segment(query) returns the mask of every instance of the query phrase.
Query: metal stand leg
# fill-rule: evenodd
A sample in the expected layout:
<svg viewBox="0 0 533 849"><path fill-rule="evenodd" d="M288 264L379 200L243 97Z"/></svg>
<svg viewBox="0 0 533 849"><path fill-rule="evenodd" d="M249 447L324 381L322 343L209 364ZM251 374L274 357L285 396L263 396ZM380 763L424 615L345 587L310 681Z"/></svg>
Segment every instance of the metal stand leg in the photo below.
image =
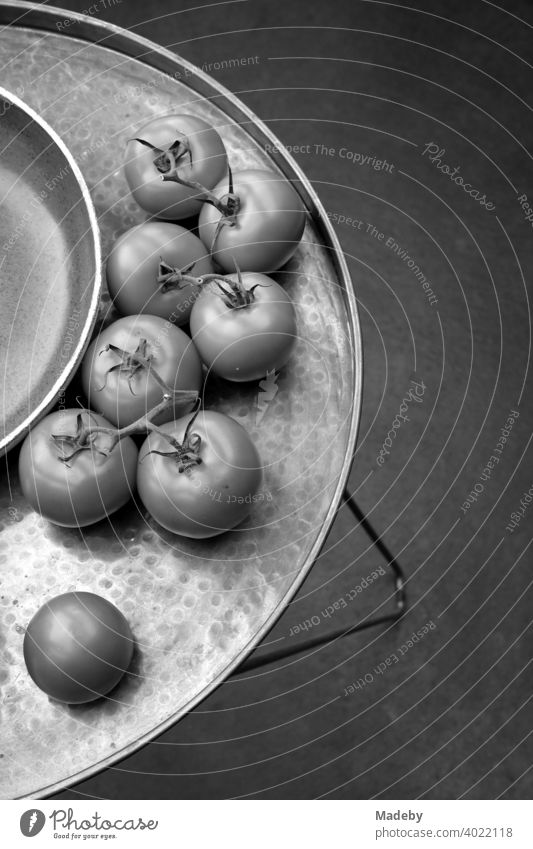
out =
<svg viewBox="0 0 533 849"><path fill-rule="evenodd" d="M337 639L365 629L398 620L406 610L407 602L404 573L400 565L352 497L346 488L343 494L343 500L384 558L394 574L395 586L395 607L393 611L383 616L371 617L349 627L336 629L325 634L316 636L293 646L281 648L256 657L257 650L236 670L234 674L246 672L331 642Z"/></svg>

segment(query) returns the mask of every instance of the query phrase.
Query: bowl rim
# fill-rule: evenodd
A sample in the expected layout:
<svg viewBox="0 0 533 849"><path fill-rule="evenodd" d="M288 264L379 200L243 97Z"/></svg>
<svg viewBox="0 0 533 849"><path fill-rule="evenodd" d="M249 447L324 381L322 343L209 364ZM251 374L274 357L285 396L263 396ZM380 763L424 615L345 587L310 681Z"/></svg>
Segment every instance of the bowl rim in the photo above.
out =
<svg viewBox="0 0 533 849"><path fill-rule="evenodd" d="M79 332L78 340L65 366L52 386L43 398L17 426L8 432L4 429L0 439L0 457L21 441L31 428L49 411L56 401L60 392L64 390L73 377L89 343L93 328L97 319L102 288L101 249L100 233L95 210L87 184L73 155L58 133L31 107L18 96L0 85L0 98L10 103L27 116L30 120L26 126L33 122L39 126L51 140L51 144L60 151L76 180L89 220L92 239L92 249L95 268L91 296L85 321Z"/></svg>

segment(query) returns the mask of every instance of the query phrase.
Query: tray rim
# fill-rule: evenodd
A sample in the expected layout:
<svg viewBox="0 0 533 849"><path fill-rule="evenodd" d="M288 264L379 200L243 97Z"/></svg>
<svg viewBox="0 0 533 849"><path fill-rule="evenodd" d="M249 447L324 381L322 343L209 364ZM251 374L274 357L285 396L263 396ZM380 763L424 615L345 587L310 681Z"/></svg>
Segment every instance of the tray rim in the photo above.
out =
<svg viewBox="0 0 533 849"><path fill-rule="evenodd" d="M24 29L45 30L57 35L94 44L136 60L170 76L178 70L182 73L179 81L194 92L211 100L216 93L216 103L224 114L240 124L246 118L245 131L262 146L268 141L273 149L269 150L269 156L287 178L296 176L299 182L294 187L300 194L316 229L322 238L320 245L327 250L341 289L346 310L351 348L354 356L352 397L346 453L331 502L316 538L296 577L273 611L253 637L204 688L173 714L136 740L77 773L41 788L38 793L16 798L41 799L63 791L96 775L133 754L168 730L219 687L256 648L273 627L308 575L323 546L337 512L353 463L361 415L363 379L363 353L360 323L355 293L342 248L320 200L303 171L289 153L279 144L279 140L264 122L232 92L192 63L166 48L114 24L53 6L19 0L0 0L0 26L13 25ZM54 24L67 18L72 22L66 34L58 31ZM182 75L187 70L186 83Z"/></svg>
<svg viewBox="0 0 533 849"><path fill-rule="evenodd" d="M38 405L14 429L0 437L0 458L19 443L31 428L35 424L49 411L56 401L59 393L66 388L73 377L87 347L98 315L99 303L102 290L101 251L100 233L94 206L87 184L74 157L65 143L57 133L44 119L19 97L4 87L0 86L0 98L10 102L41 128L63 155L75 178L80 191L89 220L92 239L92 248L95 271L92 283L92 292L86 320L80 331L78 342L66 365L52 387Z"/></svg>

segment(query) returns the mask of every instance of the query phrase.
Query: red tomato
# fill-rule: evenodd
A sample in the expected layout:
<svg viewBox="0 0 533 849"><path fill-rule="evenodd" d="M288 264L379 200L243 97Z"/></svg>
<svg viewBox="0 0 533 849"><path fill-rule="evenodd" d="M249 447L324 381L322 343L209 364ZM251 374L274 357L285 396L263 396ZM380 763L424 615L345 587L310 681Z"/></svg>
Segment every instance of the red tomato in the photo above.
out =
<svg viewBox="0 0 533 849"><path fill-rule="evenodd" d="M202 242L193 233L178 225L166 222L147 222L130 229L115 242L107 262L107 281L110 294L118 310L124 315L145 313L167 319L178 325L187 324L198 289L194 285L179 286L179 272L187 269L190 275L199 276L213 272L214 268Z"/></svg>
<svg viewBox="0 0 533 849"><path fill-rule="evenodd" d="M212 205L206 202L202 207L199 219L199 235L207 249L211 251L214 260L225 272L244 271L272 272L278 269L287 262L296 250L303 233L306 215L302 201L293 187L282 175L267 170L244 170L233 174L233 197L239 198L234 219L228 218L226 224L218 224L225 217ZM220 200L228 197L229 180L225 178L213 190L213 194Z"/></svg>
<svg viewBox="0 0 533 849"><path fill-rule="evenodd" d="M190 338L179 328L159 317L142 314L122 318L111 324L92 342L82 362L82 383L91 407L99 411L118 427L124 427L146 414L162 400L164 390L157 376L171 389L199 391L202 383L202 366L197 352ZM188 409L178 402L175 407L171 407L156 419L156 423L168 421ZM147 365L139 365L140 358Z"/></svg>
<svg viewBox="0 0 533 849"><path fill-rule="evenodd" d="M19 475L22 492L33 508L52 523L69 527L85 526L104 519L126 503L134 490L138 449L130 437L125 437L106 455L112 444L112 437L104 433L83 439L83 429L90 426L113 427L103 416L75 408L59 410L45 417L30 431L22 446L19 457Z"/></svg>
<svg viewBox="0 0 533 849"><path fill-rule="evenodd" d="M168 438L155 431L150 434L140 449L137 477L138 490L143 503L157 522L169 531L186 537L201 538L216 536L240 524L249 513L262 479L262 471L259 455L246 430L232 418L214 411L200 411L196 418L190 415L165 425L160 429ZM177 441L173 445L168 437Z"/></svg>
<svg viewBox="0 0 533 849"><path fill-rule="evenodd" d="M129 141L126 150L124 170L127 181L135 199L142 208L153 215L167 220L182 219L198 214L202 203L201 192L174 182L163 182L162 175L170 176L178 168L180 174L188 180L198 182L207 189L211 189L225 175L227 168L227 158L224 145L217 131L203 120L191 115L179 114L153 119L136 132L136 138Z"/></svg>
<svg viewBox="0 0 533 849"><path fill-rule="evenodd" d="M268 372L277 371L286 364L297 337L296 316L292 302L284 289L271 278L255 272L245 272L240 277L235 274L210 283L203 288L191 314L190 327L193 340L203 361L215 374L228 380L240 382L263 379Z"/></svg>
<svg viewBox="0 0 533 849"><path fill-rule="evenodd" d="M92 701L109 693L117 684L129 666L133 655L134 639L128 623L122 613L111 603L98 595L87 592L70 592L55 597L45 603L33 617L26 630L23 646L24 658L29 674L38 687L52 698L70 704L78 704Z"/></svg>

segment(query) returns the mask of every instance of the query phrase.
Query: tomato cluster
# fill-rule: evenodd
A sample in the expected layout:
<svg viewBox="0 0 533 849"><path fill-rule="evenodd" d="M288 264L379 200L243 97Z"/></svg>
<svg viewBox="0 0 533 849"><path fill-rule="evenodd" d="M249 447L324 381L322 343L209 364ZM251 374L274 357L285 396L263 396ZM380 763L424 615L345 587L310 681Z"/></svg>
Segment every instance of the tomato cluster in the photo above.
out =
<svg viewBox="0 0 533 849"><path fill-rule="evenodd" d="M231 171L224 143L216 130L194 115L172 115L150 121L126 146L124 172L134 198L153 218L123 233L112 247L106 267L109 292L121 317L102 330L86 351L81 368L81 381L88 403L86 409L62 409L48 416L32 429L21 448L19 467L22 490L34 508L52 522L77 528L107 518L127 502L136 487L147 510L164 528L186 537L212 537L242 522L261 481L261 462L247 432L228 416L198 409L204 378L212 374L232 382L259 380L287 365L297 334L296 314L290 297L270 275L289 259L297 247L305 225L304 206L293 186L282 175L266 170ZM197 215L196 234L189 219ZM146 438L139 451L138 436Z"/></svg>
<svg viewBox="0 0 533 849"><path fill-rule="evenodd" d="M121 317L102 330L89 346L80 368L87 408L60 409L44 418L30 431L20 450L19 472L22 491L34 509L50 521L67 527L82 527L108 518L129 500L135 489L150 515L166 530L190 538L213 537L235 527L245 519L262 481L261 459L247 431L231 417L199 407L203 384L211 373L230 382L257 381L287 365L297 336L296 311L287 293L270 275L288 261L297 248L305 226L305 209L295 188L279 174L264 169L232 172L222 139L213 127L191 115L172 115L150 121L126 147L124 170L133 197L153 218L121 234L111 250L106 268L109 293ZM72 592L46 603L29 625L24 644L25 660L33 680L51 696L69 702L84 702L105 694L116 684L131 660L133 638L121 613L96 595Z"/></svg>

